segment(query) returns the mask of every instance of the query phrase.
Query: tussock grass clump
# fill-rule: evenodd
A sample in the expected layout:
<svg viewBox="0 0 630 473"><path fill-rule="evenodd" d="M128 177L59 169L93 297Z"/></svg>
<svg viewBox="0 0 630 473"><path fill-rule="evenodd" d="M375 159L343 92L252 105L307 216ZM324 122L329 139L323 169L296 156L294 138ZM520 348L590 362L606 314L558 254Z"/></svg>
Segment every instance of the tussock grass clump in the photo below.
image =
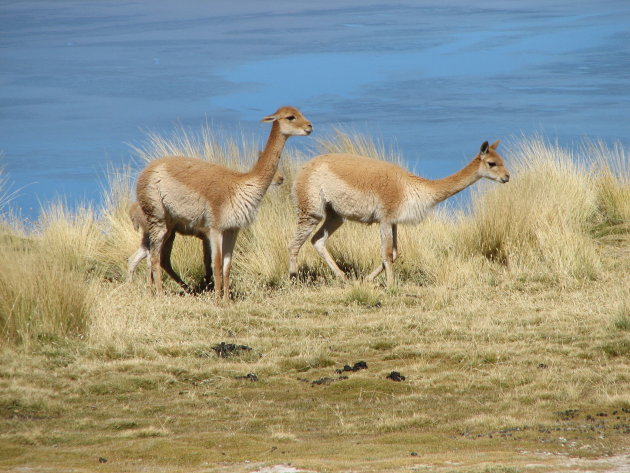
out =
<svg viewBox="0 0 630 473"><path fill-rule="evenodd" d="M105 277L109 279L122 280L125 276L127 268L127 259L139 246L141 239L140 233L134 229L130 221L129 210L131 204L135 199L135 193L132 186L133 179L131 171L128 167L120 170L111 170L109 176L109 189L105 196L105 201L100 220L100 226L102 230L102 244L99 248L99 258L102 264Z"/></svg>
<svg viewBox="0 0 630 473"><path fill-rule="evenodd" d="M37 223L34 241L40 247L39 251L48 254L64 267L82 273L90 273L97 272L101 264L99 251L102 241L102 237L96 212L91 207L81 207L72 212L63 202L56 202L43 210Z"/></svg>
<svg viewBox="0 0 630 473"><path fill-rule="evenodd" d="M582 278L596 277L600 269L599 258L596 251L596 242L591 236L592 223L598 219L598 208L604 199L598 189L598 183L601 177L585 164L582 156L576 156L556 144L549 143L540 138L518 141L505 156L514 178L507 186L490 188L486 185L478 186L473 192L470 214L461 218L456 238L457 249L465 255L481 254L488 259L506 266L517 273L528 273L533 275L566 276Z"/></svg>
<svg viewBox="0 0 630 473"><path fill-rule="evenodd" d="M84 335L88 328L93 306L93 281L100 276L98 250L100 242L100 235L94 210L85 207L72 212L60 201L45 208L33 229L25 230L17 217L6 218L0 221L0 338L10 345L20 345L27 348L51 341L63 340Z"/></svg>
<svg viewBox="0 0 630 473"><path fill-rule="evenodd" d="M65 248L56 248L57 253L49 253L57 240L53 238L50 247L43 242L33 245L24 243L24 238L15 235L11 238L4 232L3 242L11 241L11 244L0 247L0 333L4 341L10 344L28 346L42 342L76 337L85 333L91 316L92 303L91 286L86 280L85 270L87 266L78 262L79 258L68 253Z"/></svg>
<svg viewBox="0 0 630 473"><path fill-rule="evenodd" d="M382 302L380 297L372 287L368 287L364 285L355 284L350 290L346 298L346 303L351 304L355 304L369 308L378 308L382 306Z"/></svg>
<svg viewBox="0 0 630 473"><path fill-rule="evenodd" d="M594 182L596 193L597 215L594 222L593 234L598 237L604 237L622 234L630 232L630 155L618 144L608 146L600 141L588 143L583 149L583 154L595 160L595 177Z"/></svg>
<svg viewBox="0 0 630 473"><path fill-rule="evenodd" d="M614 328L621 331L630 331L630 298L627 300L622 301L616 313L613 323Z"/></svg>
<svg viewBox="0 0 630 473"><path fill-rule="evenodd" d="M329 153L349 153L392 162L399 165L403 164L402 156L398 152L394 146L386 146L382 141L366 135L353 131L344 130L343 128L336 128L332 136L317 138L315 140L316 144L315 151L322 154Z"/></svg>
<svg viewBox="0 0 630 473"><path fill-rule="evenodd" d="M239 170L247 170L257 159L259 153L262 149L262 145L257 141L249 138L242 134L238 137L224 132L219 129L213 128L206 124L198 133L182 127L178 129L170 136L164 136L152 132L148 133L146 141L142 144L134 148L136 154L141 160L146 162L167 156L182 156L203 159Z"/></svg>

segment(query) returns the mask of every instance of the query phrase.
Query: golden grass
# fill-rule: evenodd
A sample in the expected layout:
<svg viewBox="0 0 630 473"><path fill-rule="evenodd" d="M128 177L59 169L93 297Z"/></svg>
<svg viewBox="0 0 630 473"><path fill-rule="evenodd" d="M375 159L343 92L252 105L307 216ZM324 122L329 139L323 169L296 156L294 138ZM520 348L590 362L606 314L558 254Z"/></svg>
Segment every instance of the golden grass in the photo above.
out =
<svg viewBox="0 0 630 473"><path fill-rule="evenodd" d="M15 344L28 349L45 341L79 337L85 333L92 313L92 293L95 282L89 279L89 265L81 248L73 248L77 253L69 251L70 247L65 245L55 246L60 241L52 228L48 228L46 235L51 239L44 245L38 241L33 241L14 231L9 231L5 228L0 230L0 258L3 262L0 274L0 334L3 344Z"/></svg>
<svg viewBox="0 0 630 473"><path fill-rule="evenodd" d="M143 161L148 162L154 159L166 156L185 156L208 160L212 162L232 167L241 170L247 169L254 163L263 147L260 143L243 135L238 138L205 124L199 133L181 127L168 137L154 133L148 133L146 141L142 145L134 147L137 156Z"/></svg>
<svg viewBox="0 0 630 473"><path fill-rule="evenodd" d="M475 187L472 212L462 220L456 241L459 251L482 255L490 260L506 265L514 272L533 274L547 274L553 277L563 276L596 277L599 269L595 247L596 243L588 234L597 210L597 191L593 175L569 153L557 146L538 138L520 142L510 150L508 162L514 176L513 185L489 189L485 186Z"/></svg>
<svg viewBox="0 0 630 473"><path fill-rule="evenodd" d="M629 170L627 153L621 148L594 143L572 153L537 137L506 146L503 153L514 180L503 186L477 183L469 209L456 213L438 209L422 225L400 228L401 257L394 267L398 284L386 289L360 280L379 261L378 229L349 223L330 239L333 256L356 278L346 285L335 280L308 244L299 256L303 282L288 283L286 246L295 225L289 194L296 163L304 158L290 148L284 153L286 184L269 190L254 225L239 235L233 273L237 299L231 304L215 304L212 294L180 295L178 287L169 283L167 295L148 298L141 274L131 285L123 285L127 257L137 248L141 236L133 230L126 211L133 197L130 171L114 172L104 208L69 211L62 203L49 206L33 229L25 230L13 216L3 218L0 234L0 470L65 468L77 471L251 471L282 462L313 471L573 471L605 469L627 452L627 433L630 428L630 311L628 215ZM199 138L189 134L167 139L153 136L140 153L144 160L163 154L195 155L246 168L259 147L218 139L205 130ZM341 133L318 144L320 150L359 152L383 159L400 159L367 137ZM172 262L188 281L203 275L199 240L178 236ZM252 348L221 359L211 347L223 341ZM351 373L335 370L365 360L369 368ZM397 370L407 378L396 383L385 376Z"/></svg>

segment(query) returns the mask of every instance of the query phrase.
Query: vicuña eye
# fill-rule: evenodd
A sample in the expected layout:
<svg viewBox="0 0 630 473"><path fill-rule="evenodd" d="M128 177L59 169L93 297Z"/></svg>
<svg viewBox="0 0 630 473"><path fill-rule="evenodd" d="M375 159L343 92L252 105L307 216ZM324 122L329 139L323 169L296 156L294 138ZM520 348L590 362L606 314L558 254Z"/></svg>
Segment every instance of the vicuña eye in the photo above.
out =
<svg viewBox="0 0 630 473"><path fill-rule="evenodd" d="M297 118L293 115L289 116L286 118L290 121L293 121Z"/></svg>
<svg viewBox="0 0 630 473"><path fill-rule="evenodd" d="M494 162L488 162L489 167L495 167L497 164Z"/></svg>

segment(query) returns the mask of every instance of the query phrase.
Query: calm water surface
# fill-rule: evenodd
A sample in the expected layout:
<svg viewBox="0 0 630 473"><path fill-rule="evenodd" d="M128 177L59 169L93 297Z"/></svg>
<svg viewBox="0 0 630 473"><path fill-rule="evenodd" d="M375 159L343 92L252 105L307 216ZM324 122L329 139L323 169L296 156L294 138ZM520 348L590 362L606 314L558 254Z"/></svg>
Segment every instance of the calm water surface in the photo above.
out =
<svg viewBox="0 0 630 473"><path fill-rule="evenodd" d="M630 145L630 1L477 1L375 1L317 2L244 0L232 2L158 1L0 1L0 160L19 195L14 202L26 217L35 218L41 206L62 195L71 204L86 200L99 204L108 166L138 165L129 144L141 145L147 130L168 134L181 125L197 130L208 121L224 130L242 130L264 142L269 128L257 120L284 104L297 105L314 123L317 136L326 136L337 125L368 133L398 147L410 169L432 178L452 173L474 156L482 141L507 140L538 133L570 146L588 137ZM288 146L303 146L307 139L293 139Z"/></svg>

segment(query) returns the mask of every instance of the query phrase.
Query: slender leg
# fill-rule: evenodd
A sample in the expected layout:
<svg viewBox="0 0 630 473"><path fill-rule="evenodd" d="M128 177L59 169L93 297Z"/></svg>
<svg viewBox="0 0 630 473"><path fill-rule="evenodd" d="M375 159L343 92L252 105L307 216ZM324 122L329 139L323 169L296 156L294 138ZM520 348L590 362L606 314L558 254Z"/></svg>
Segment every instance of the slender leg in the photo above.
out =
<svg viewBox="0 0 630 473"><path fill-rule="evenodd" d="M393 224L390 228L388 224L381 224L381 238L382 262L367 276L366 280L371 281L375 278L384 270L386 270L387 284L390 285L393 281L393 274L391 269L391 265L396 259L398 255L397 246L397 225ZM389 265L389 274L387 271Z"/></svg>
<svg viewBox="0 0 630 473"><path fill-rule="evenodd" d="M392 227L392 257L392 262L393 264L396 260L398 255L397 244L397 224L393 224Z"/></svg>
<svg viewBox="0 0 630 473"><path fill-rule="evenodd" d="M297 261L298 253L306 240L321 220L322 219L311 215L301 215L298 219L298 224L293 238L289 245L289 274L291 278L296 278L298 269Z"/></svg>
<svg viewBox="0 0 630 473"><path fill-rule="evenodd" d="M212 251L213 269L213 275L215 283L215 296L218 302L220 301L223 290L223 267L222 269L223 261L222 255L223 241L223 233L213 228L210 233Z"/></svg>
<svg viewBox="0 0 630 473"><path fill-rule="evenodd" d="M152 279L153 275L152 274L152 267L151 262L150 249L146 259L147 275L147 280L148 294L151 295Z"/></svg>
<svg viewBox="0 0 630 473"><path fill-rule="evenodd" d="M175 232L172 232L169 237L164 240L160 257L160 262L162 267L170 277L178 283L186 292L190 292L190 287L182 280L180 276L176 273L171 264L171 255L175 236Z"/></svg>
<svg viewBox="0 0 630 473"><path fill-rule="evenodd" d="M381 230L382 248L384 251L385 270L386 272L387 286L392 286L394 283L393 269L392 267L397 255L397 229L396 225L391 225L388 229L388 225L382 225Z"/></svg>
<svg viewBox="0 0 630 473"><path fill-rule="evenodd" d="M347 279L346 275L342 271L335 262L325 246L327 239L343 224L343 219L338 214L331 210L329 210L323 223L311 240L315 248L335 274L342 279Z"/></svg>
<svg viewBox="0 0 630 473"><path fill-rule="evenodd" d="M201 235L198 237L202 240L205 274L204 280L202 284L202 290L212 290L214 283L212 273L212 253L211 244L209 238L205 235Z"/></svg>
<svg viewBox="0 0 630 473"><path fill-rule="evenodd" d="M377 277L384 269L384 265L382 261L366 278L367 281L371 281Z"/></svg>
<svg viewBox="0 0 630 473"><path fill-rule="evenodd" d="M146 252L146 257L147 278L147 282L150 286L151 282L151 273L152 273L150 253L150 239L148 231L144 231L143 234L141 245L145 248Z"/></svg>
<svg viewBox="0 0 630 473"><path fill-rule="evenodd" d="M165 239L167 239L169 233L166 228L155 226L149 230L150 246L149 244L150 252L150 257L151 275L149 282L148 292L151 294L151 285L154 284L156 294L162 294L161 265L161 258L162 248Z"/></svg>
<svg viewBox="0 0 630 473"><path fill-rule="evenodd" d="M126 283L130 283L132 280L133 274L136 268L141 261L149 256L149 252L148 248L142 245L134 252L134 254L129 257L128 262L127 274Z"/></svg>
<svg viewBox="0 0 630 473"><path fill-rule="evenodd" d="M391 225L381 224L381 250L383 263L385 267L387 286L391 286L393 283L393 273L392 269L393 257L393 228Z"/></svg>
<svg viewBox="0 0 630 473"><path fill-rule="evenodd" d="M223 247L222 251L223 263L223 298L226 302L230 300L230 277L232 257L233 251L238 233L238 229L231 229L223 232Z"/></svg>

